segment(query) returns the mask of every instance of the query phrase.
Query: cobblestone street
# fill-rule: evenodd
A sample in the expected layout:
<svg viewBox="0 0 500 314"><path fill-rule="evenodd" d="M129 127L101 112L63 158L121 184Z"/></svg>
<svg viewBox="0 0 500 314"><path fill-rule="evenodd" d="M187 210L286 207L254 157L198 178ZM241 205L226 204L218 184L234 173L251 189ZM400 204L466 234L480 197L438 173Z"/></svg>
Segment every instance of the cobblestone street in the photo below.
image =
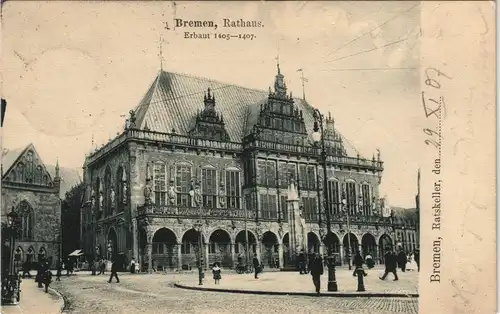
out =
<svg viewBox="0 0 500 314"><path fill-rule="evenodd" d="M376 313L418 313L418 298L323 297L255 295L196 291L186 290L173 287L173 282L188 282L197 277L197 273L142 275L120 274L120 283L107 283L108 276L92 276L88 273L82 272L75 276L63 278L61 282L55 282L53 287L64 295L67 302L66 311L70 313L135 313L139 312L160 313L306 313L324 312L342 314L353 313L361 314ZM211 277L208 273L206 285L210 285ZM227 272L226 279L230 276L240 276ZM278 277L281 273L266 273ZM355 282L355 278L350 277L351 281Z"/></svg>

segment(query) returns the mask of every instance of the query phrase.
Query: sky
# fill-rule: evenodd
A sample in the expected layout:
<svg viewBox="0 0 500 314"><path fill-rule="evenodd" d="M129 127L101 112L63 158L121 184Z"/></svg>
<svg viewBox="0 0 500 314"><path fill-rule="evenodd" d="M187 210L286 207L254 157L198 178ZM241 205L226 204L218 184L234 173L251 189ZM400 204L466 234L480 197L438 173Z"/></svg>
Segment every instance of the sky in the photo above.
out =
<svg viewBox="0 0 500 314"><path fill-rule="evenodd" d="M421 150L421 144L425 139L421 124L419 49L420 13L418 2L306 2L231 2L221 3L153 2L8 2L4 4L2 27L2 96L8 103L3 133L3 147L12 149L34 143L44 163L53 164L57 158L61 166L81 169L86 154L91 150L93 140L99 147L122 130L128 111L136 107L162 66L165 71L185 73L252 88L266 90L272 85L276 71L276 56L279 55L280 67L288 88L296 97L303 94L300 67L308 81L305 85L306 100L313 106L335 118L337 128L362 155L370 159L379 148L385 165L380 191L393 206L413 207L418 167L427 156ZM224 18L263 21L263 28L174 29L173 18L188 20L211 20L221 25ZM254 40L184 39L185 31L208 33L254 34Z"/></svg>

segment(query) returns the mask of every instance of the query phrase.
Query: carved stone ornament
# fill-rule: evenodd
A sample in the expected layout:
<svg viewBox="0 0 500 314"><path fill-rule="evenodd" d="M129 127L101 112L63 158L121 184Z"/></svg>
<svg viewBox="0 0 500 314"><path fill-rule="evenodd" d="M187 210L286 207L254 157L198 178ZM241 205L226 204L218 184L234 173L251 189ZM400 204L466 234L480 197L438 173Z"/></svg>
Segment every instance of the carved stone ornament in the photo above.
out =
<svg viewBox="0 0 500 314"><path fill-rule="evenodd" d="M175 205L177 197L177 192L176 187L172 184L171 184L168 191L168 198L171 205Z"/></svg>
<svg viewBox="0 0 500 314"><path fill-rule="evenodd" d="M220 207L225 207L225 199L226 201L225 197L226 195L224 189L224 188L221 187L219 193L219 201Z"/></svg>
<svg viewBox="0 0 500 314"><path fill-rule="evenodd" d="M112 187L110 193L111 207L114 208L115 208L116 203L115 203L116 201L115 196L115 192L113 188Z"/></svg>
<svg viewBox="0 0 500 314"><path fill-rule="evenodd" d="M122 200L123 204L126 204L127 202L127 183L125 182L123 182L123 193L122 197L123 196Z"/></svg>

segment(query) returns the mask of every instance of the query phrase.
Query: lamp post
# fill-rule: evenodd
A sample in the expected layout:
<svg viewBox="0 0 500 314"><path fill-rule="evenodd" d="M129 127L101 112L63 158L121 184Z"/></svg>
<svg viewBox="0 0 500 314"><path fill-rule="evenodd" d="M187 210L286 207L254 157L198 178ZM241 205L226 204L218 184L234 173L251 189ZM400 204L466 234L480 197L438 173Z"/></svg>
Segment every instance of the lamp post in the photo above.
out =
<svg viewBox="0 0 500 314"><path fill-rule="evenodd" d="M314 121L314 133L312 134L313 140L317 143L319 142L321 146L321 159L323 170L323 185L324 203L323 208L326 213L327 233L323 240L327 247L328 287L328 291L338 291L338 289L335 272L335 266L333 252L331 232L331 216L328 207L328 199L327 176L327 154L325 146L325 135L323 123L325 117L315 108L313 113ZM320 220L320 228L322 228L321 219Z"/></svg>
<svg viewBox="0 0 500 314"><path fill-rule="evenodd" d="M12 210L7 215L7 234L9 238L9 249L10 253L9 260L9 266L7 278L5 286L2 282L2 299L6 299L8 301L13 304L17 304L20 298L20 292L19 288L20 280L14 265L14 253L15 239L19 232L19 217L18 213L14 209L12 206Z"/></svg>
<svg viewBox="0 0 500 314"><path fill-rule="evenodd" d="M199 209L199 222L194 224L194 229L199 232L198 247L198 265L199 285L203 285L203 276L204 278L203 268L202 241L202 228L203 224L202 219L202 197L200 188L197 184L196 188L192 180L189 193L195 204Z"/></svg>
<svg viewBox="0 0 500 314"><path fill-rule="evenodd" d="M351 244L350 225L350 215L346 197L346 193L345 188L342 192L342 199L343 209L346 215L347 232L348 242L348 252L347 256L348 260L348 264L349 270L352 270L351 257Z"/></svg>

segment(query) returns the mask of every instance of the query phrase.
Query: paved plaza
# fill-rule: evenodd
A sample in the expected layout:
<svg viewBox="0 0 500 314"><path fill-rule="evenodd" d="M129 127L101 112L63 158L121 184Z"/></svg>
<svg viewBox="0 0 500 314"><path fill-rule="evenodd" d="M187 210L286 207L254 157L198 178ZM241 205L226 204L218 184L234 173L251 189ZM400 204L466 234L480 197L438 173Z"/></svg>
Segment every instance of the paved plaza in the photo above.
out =
<svg viewBox="0 0 500 314"><path fill-rule="evenodd" d="M323 294L328 295L332 294L351 295L367 295L408 296L416 296L418 293L418 272L412 271L404 272L398 272L399 280L393 282L393 275L389 274L385 281L378 279L384 272L383 267L377 267L371 270L367 270L368 276L364 277L365 292L356 292L357 288L357 277L353 277L352 272L346 267L337 269L336 276L338 287L338 292L327 292L328 277L326 268L322 279L321 288ZM259 275L259 279L255 280L253 274L234 275L234 271L228 271L227 274L222 274L222 281L216 286L210 272L206 274L207 279L202 287L212 289L224 289L235 291L252 291L267 292L290 293L314 293L315 289L310 275L301 275L297 272L265 272ZM197 276L191 276L187 280L178 282L180 286L196 288L199 288Z"/></svg>
<svg viewBox="0 0 500 314"><path fill-rule="evenodd" d="M21 299L19 305L8 305L2 306L1 313L6 314L54 314L60 313L64 304L63 300L60 295L59 295L52 290L47 293L44 292L44 289L38 288L33 279L24 279L21 284Z"/></svg>
<svg viewBox="0 0 500 314"><path fill-rule="evenodd" d="M120 283L107 283L108 276L92 276L87 272L80 272L73 276L63 277L61 282L54 282L53 287L63 294L66 300L65 313L135 313L139 312L158 313L307 313L325 312L341 314L354 313L358 314L379 313L393 314L398 313L418 313L418 298L350 297L330 297L258 295L188 290L174 287L174 283L197 283L197 272L184 273L126 274L120 274ZM264 272L259 280L260 286L265 289L281 278L291 286L298 288L304 286L304 290L313 291L310 275L300 275L296 273L272 272ZM408 291L417 283L410 281L417 278L416 273L403 273L399 282L393 282L390 276L385 283L377 279L381 269L370 271L369 277L376 278L367 282L367 289L373 289L377 286L379 291L393 291L397 289ZM248 285L255 284L252 275L239 275L229 269L224 271L220 287L227 285ZM349 270L339 270L339 290L356 290L356 278L347 275ZM204 287L214 287L211 274L207 272ZM326 282L326 273L322 279Z"/></svg>

